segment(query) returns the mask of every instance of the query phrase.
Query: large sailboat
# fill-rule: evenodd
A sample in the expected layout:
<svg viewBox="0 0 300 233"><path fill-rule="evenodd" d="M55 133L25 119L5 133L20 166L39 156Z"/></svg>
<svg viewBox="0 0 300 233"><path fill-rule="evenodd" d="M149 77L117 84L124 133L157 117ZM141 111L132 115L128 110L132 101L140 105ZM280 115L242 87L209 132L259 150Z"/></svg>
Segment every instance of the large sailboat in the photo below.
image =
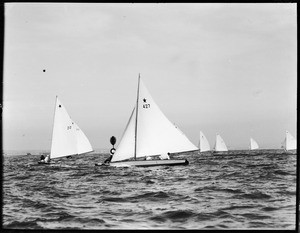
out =
<svg viewBox="0 0 300 233"><path fill-rule="evenodd" d="M216 155L218 155L227 154L228 150L226 145L224 141L220 135L218 134L216 134L216 140L215 145L213 150L213 154Z"/></svg>
<svg viewBox="0 0 300 233"><path fill-rule="evenodd" d="M185 159L169 159L165 160L157 159L159 155L170 153L176 153L199 150L198 148L190 142L188 138L180 131L178 127L171 123L161 111L146 88L139 75L138 81L137 96L136 104L132 112L122 137L109 165L112 166L146 166L169 165L167 166L176 165L187 165L189 162Z"/></svg>
<svg viewBox="0 0 300 233"><path fill-rule="evenodd" d="M92 147L88 139L84 133L74 121L70 117L62 103L56 95L54 119L52 137L51 150L50 155L50 159L57 159L59 158L87 153L93 151Z"/></svg>
<svg viewBox="0 0 300 233"><path fill-rule="evenodd" d="M296 150L297 148L297 143L295 138L291 135L289 131L286 131L286 133L284 141L282 143L281 148L283 148L285 152L292 152Z"/></svg>
<svg viewBox="0 0 300 233"><path fill-rule="evenodd" d="M200 131L199 144L199 152L206 152L210 151L210 147L209 143L207 139L203 133L204 132Z"/></svg>

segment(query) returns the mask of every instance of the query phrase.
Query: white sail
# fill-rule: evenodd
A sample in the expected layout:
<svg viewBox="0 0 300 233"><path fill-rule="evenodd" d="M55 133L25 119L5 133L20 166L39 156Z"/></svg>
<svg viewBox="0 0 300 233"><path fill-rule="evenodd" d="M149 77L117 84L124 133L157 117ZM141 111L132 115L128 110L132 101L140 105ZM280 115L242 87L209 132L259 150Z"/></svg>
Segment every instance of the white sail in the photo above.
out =
<svg viewBox="0 0 300 233"><path fill-rule="evenodd" d="M228 151L227 147L224 141L219 134L216 134L216 141L214 149L216 152L221 151Z"/></svg>
<svg viewBox="0 0 300 233"><path fill-rule="evenodd" d="M252 138L250 138L250 150L254 150L259 148L259 147L256 141Z"/></svg>
<svg viewBox="0 0 300 233"><path fill-rule="evenodd" d="M200 131L199 146L200 153L201 152L210 151L210 146L208 141L206 137L205 136L202 131Z"/></svg>
<svg viewBox="0 0 300 233"><path fill-rule="evenodd" d="M288 151L289 150L295 150L297 145L296 139L287 131L286 132L286 136L282 144L282 148Z"/></svg>
<svg viewBox="0 0 300 233"><path fill-rule="evenodd" d="M92 147L88 139L84 133L74 121L75 128L74 128L76 132L76 138L77 150L77 154L81 154L86 153L93 151Z"/></svg>
<svg viewBox="0 0 300 233"><path fill-rule="evenodd" d="M135 141L135 113L136 115L135 108L134 108L132 112L128 122L126 126L123 134L116 150L113 156L111 161L120 161L133 157L134 153Z"/></svg>
<svg viewBox="0 0 300 233"><path fill-rule="evenodd" d="M156 104L140 78L139 83L137 105L135 109L137 109L137 114L134 109L121 140L112 159L112 162L128 159L134 157L135 146L136 144L136 158L141 157L156 155L169 152L174 153L186 151L197 150L198 148L190 142L188 138L175 126L167 119Z"/></svg>
<svg viewBox="0 0 300 233"><path fill-rule="evenodd" d="M58 98L56 98L56 102L55 109L53 129L51 149L50 156L52 159L66 156L89 152L93 150L91 146L90 143L84 134L76 124L76 123L72 121L65 108Z"/></svg>

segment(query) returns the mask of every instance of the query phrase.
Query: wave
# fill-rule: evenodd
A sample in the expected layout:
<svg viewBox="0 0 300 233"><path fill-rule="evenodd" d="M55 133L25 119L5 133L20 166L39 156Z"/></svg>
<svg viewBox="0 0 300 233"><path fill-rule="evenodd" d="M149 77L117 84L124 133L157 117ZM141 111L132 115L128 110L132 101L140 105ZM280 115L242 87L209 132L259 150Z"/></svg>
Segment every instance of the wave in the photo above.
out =
<svg viewBox="0 0 300 233"><path fill-rule="evenodd" d="M222 210L229 210L244 209L251 209L256 208L259 206L257 205L235 205L228 207L220 209Z"/></svg>
<svg viewBox="0 0 300 233"><path fill-rule="evenodd" d="M228 219L226 218L231 219L232 217L232 215L226 211L222 210L224 209L219 209L221 210L218 210L214 212L202 213L198 213L196 216L198 221L210 221L208 220L212 221L218 219Z"/></svg>
<svg viewBox="0 0 300 233"><path fill-rule="evenodd" d="M168 220L170 220L174 222L182 222L187 221L192 217L196 215L193 211L189 210L176 210L174 211L169 211L163 212L163 213L149 218L149 219L160 222L164 222Z"/></svg>
<svg viewBox="0 0 300 233"><path fill-rule="evenodd" d="M30 164L36 164L40 156L27 156L5 157L3 167L3 227L14 229L151 229L236 229L243 226L257 228L272 228L276 227L293 228L295 221L294 217L296 198L296 156L280 154L273 151L265 151L254 157L232 151L230 156L201 156L196 153L192 153L186 157L190 163L187 167L126 168L94 167L95 161L108 155L93 155L64 161L64 165L55 166L24 166Z"/></svg>
<svg viewBox="0 0 300 233"><path fill-rule="evenodd" d="M262 192L257 191L257 192L243 194L234 196L234 198L241 199L268 199L272 198L272 196L264 193Z"/></svg>
<svg viewBox="0 0 300 233"><path fill-rule="evenodd" d="M42 229L44 228L39 225L39 223L38 225L36 220L32 220L34 221L13 221L9 223L3 224L3 228L6 229Z"/></svg>
<svg viewBox="0 0 300 233"><path fill-rule="evenodd" d="M246 218L252 220L259 220L266 219L270 218L270 216L258 214L256 213L245 213L240 215Z"/></svg>
<svg viewBox="0 0 300 233"><path fill-rule="evenodd" d="M224 188L222 188L218 186L203 186L205 187L200 187L195 189L194 191L196 192L200 192L213 191L217 192L234 193L244 193L244 191L240 189Z"/></svg>

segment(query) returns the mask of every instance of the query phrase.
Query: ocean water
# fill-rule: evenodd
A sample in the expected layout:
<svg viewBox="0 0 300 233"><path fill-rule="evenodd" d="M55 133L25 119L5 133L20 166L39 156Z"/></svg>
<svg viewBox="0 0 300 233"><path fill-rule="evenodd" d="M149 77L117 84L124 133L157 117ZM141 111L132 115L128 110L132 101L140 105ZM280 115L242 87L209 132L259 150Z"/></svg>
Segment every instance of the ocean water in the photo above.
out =
<svg viewBox="0 0 300 233"><path fill-rule="evenodd" d="M261 150L255 154L249 156L248 151L231 151L226 155L213 156L208 153L201 155L197 152L187 153L176 158L187 158L191 164L187 166L156 167L144 168L137 167L127 168L99 167L93 164L104 161L108 154L88 154L62 160L54 165L36 165L40 155L25 155L4 157L3 166L3 228L8 229L277 229L292 230L296 228L296 154L283 154L281 150Z"/></svg>

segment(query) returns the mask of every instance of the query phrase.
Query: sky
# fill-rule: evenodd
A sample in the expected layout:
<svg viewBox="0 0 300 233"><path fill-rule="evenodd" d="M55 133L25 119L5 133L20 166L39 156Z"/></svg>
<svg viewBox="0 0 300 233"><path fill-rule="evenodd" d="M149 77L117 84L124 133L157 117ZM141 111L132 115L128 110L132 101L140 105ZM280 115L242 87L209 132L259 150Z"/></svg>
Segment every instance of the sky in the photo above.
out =
<svg viewBox="0 0 300 233"><path fill-rule="evenodd" d="M170 121L176 124L194 144L198 145L200 130L204 133L212 148L215 142L216 133L220 134L229 149L248 149L251 137L255 139L261 148L279 149L287 130L296 138L297 98L297 32L296 3L145 3L139 4L121 3L5 3L4 67L3 86L3 150L20 150L33 149L50 150L54 112L55 97L58 96L71 117L88 137L93 148L111 148L109 140L113 134L119 142L136 100L137 84L139 74L157 104Z"/></svg>

